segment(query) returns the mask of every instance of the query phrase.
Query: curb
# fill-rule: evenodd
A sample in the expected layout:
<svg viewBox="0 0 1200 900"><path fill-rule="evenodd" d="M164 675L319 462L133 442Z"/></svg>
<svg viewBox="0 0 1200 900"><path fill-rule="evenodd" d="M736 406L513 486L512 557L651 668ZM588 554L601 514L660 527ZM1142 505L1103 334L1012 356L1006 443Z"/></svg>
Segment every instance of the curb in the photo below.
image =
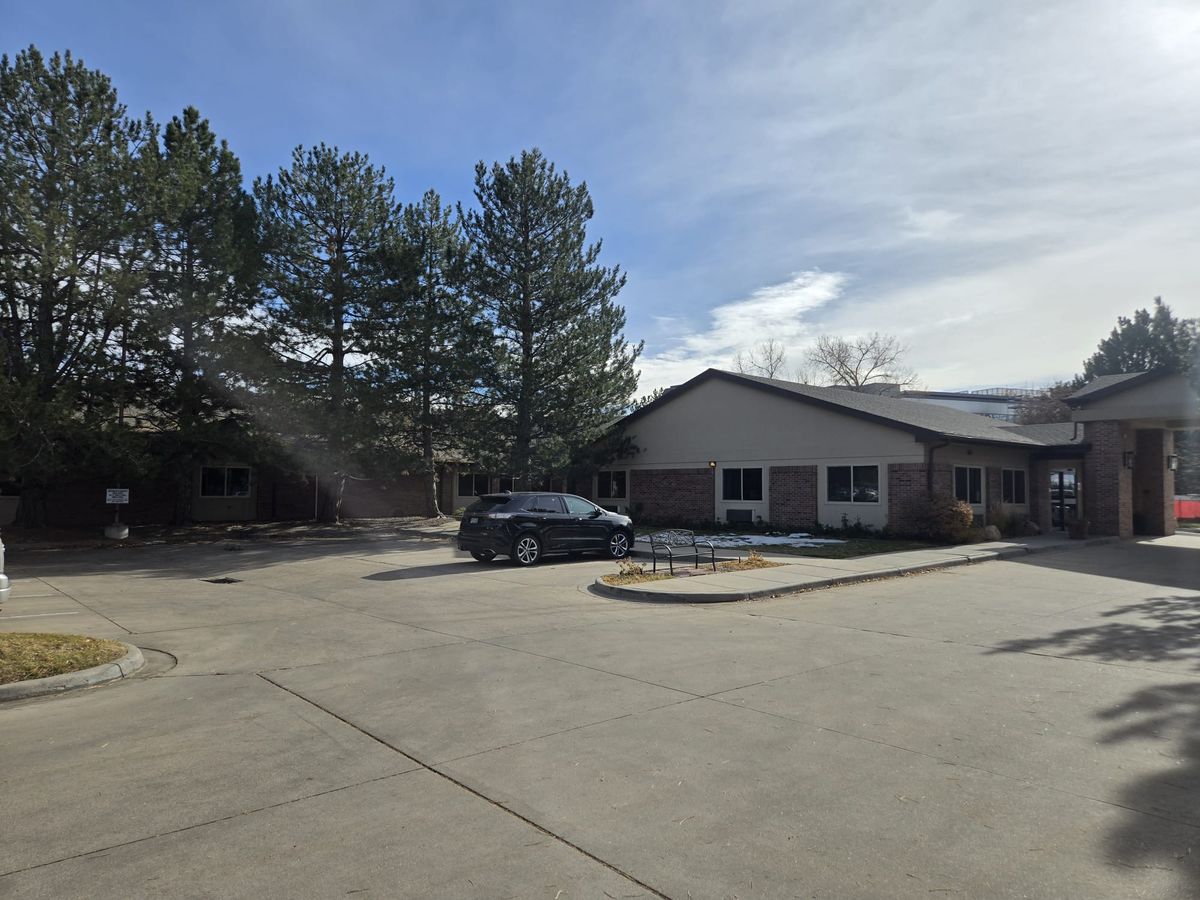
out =
<svg viewBox="0 0 1200 900"><path fill-rule="evenodd" d="M114 661L90 668L48 677L0 685L0 702L27 699L105 683L130 676L146 663L139 647L124 643L127 652L124 656Z"/></svg>
<svg viewBox="0 0 1200 900"><path fill-rule="evenodd" d="M1051 552L1112 543L1121 539L1114 537L1100 537L1071 542L1067 544L1035 548L1020 546L978 552L971 555L952 556L933 562L844 575L793 585L779 585L740 591L692 593L673 593L646 591L633 587L610 585L597 578L589 588L592 593L609 598L636 602L685 603L689 604L735 602L801 593L860 582L914 574L919 574L983 562L1007 559L1045 552Z"/></svg>

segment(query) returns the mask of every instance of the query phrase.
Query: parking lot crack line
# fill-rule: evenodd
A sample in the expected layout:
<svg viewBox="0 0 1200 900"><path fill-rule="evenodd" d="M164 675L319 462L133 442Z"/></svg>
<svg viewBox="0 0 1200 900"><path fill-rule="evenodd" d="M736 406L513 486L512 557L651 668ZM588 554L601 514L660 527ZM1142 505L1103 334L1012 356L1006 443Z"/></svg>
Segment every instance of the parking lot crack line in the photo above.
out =
<svg viewBox="0 0 1200 900"><path fill-rule="evenodd" d="M68 592L55 588L61 593L90 612L108 621L116 627L119 628L127 634L135 633L130 629L125 627L115 620L96 609L90 606Z"/></svg>
<svg viewBox="0 0 1200 900"><path fill-rule="evenodd" d="M275 681L263 674L258 674L259 678L313 706L426 770L485 802L496 809L524 823L615 873L662 900L672 900L667 895L608 861L530 818L508 807L439 768L436 764L426 762L399 748L384 739L305 696Z"/></svg>
<svg viewBox="0 0 1200 900"><path fill-rule="evenodd" d="M509 749L536 741L606 724L692 702L705 698L695 697L690 697L673 701L669 703L646 708L604 719L573 726L556 731L534 736L509 743L474 752L458 757L438 761L433 765L446 765L463 761L495 752Z"/></svg>
<svg viewBox="0 0 1200 900"><path fill-rule="evenodd" d="M527 649L511 647L485 640L479 640L475 643L484 644L495 648L523 654L539 658L553 661L604 674L629 680L645 685L685 694L694 699L700 699L705 695L681 688L663 684L612 671L557 657L532 651Z"/></svg>
<svg viewBox="0 0 1200 900"><path fill-rule="evenodd" d="M414 773L420 769L412 768L399 772L395 772L347 785L325 790L279 802L241 811L209 820L106 846L76 853L57 859L0 873L0 878L11 876L98 854L149 841L182 833L261 812L268 811L311 800L370 784Z"/></svg>

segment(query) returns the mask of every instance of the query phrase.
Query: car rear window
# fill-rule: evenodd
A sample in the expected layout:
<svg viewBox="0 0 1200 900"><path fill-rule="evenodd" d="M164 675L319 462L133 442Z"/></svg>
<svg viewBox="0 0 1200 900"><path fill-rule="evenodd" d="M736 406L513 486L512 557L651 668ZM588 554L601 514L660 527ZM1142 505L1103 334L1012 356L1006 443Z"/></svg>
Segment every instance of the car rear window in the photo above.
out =
<svg viewBox="0 0 1200 900"><path fill-rule="evenodd" d="M467 512L476 514L496 510L505 506L511 498L504 496L485 496L479 498L477 501L467 508Z"/></svg>

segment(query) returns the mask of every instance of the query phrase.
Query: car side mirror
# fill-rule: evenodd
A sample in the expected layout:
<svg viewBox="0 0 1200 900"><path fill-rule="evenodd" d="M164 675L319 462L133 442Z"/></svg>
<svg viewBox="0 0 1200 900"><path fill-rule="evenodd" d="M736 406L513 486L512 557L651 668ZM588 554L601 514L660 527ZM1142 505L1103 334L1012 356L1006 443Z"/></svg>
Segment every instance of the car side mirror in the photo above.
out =
<svg viewBox="0 0 1200 900"><path fill-rule="evenodd" d="M592 518L600 517L603 513L602 509L597 508L593 508L593 509L589 515Z"/></svg>

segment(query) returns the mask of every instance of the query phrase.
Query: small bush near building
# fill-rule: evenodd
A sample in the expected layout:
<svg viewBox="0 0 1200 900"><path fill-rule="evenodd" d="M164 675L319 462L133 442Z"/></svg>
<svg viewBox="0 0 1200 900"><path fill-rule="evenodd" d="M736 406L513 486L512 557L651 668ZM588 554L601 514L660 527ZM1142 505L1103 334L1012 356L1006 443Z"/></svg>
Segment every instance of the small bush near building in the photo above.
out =
<svg viewBox="0 0 1200 900"><path fill-rule="evenodd" d="M973 512L969 505L946 493L937 493L920 501L914 515L920 536L941 543L961 544L970 540L973 522Z"/></svg>

